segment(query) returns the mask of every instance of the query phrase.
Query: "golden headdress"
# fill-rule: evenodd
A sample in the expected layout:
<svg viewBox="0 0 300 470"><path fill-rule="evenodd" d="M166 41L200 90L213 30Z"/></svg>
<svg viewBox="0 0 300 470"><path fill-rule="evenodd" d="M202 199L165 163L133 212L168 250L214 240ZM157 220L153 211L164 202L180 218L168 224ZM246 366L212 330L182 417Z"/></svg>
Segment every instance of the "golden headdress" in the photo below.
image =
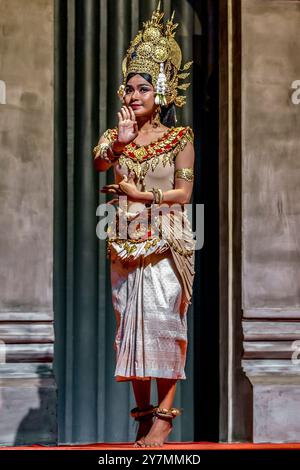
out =
<svg viewBox="0 0 300 470"><path fill-rule="evenodd" d="M185 90L189 87L190 83L185 83L179 84L179 79L183 80L189 76L188 70L194 61L187 62L181 70L182 56L180 47L174 38L176 29L179 25L173 23L175 12L173 12L172 16L165 24L161 21L165 13L160 11L160 1L150 20L143 23L143 29L138 32L136 36L131 42L125 57L122 62L123 82L118 91L119 96L123 97L128 74L133 73L146 73L151 75L153 85L156 91L155 102L160 105L168 105L174 102L175 106L182 107L185 103L186 97L178 94L179 90Z"/></svg>

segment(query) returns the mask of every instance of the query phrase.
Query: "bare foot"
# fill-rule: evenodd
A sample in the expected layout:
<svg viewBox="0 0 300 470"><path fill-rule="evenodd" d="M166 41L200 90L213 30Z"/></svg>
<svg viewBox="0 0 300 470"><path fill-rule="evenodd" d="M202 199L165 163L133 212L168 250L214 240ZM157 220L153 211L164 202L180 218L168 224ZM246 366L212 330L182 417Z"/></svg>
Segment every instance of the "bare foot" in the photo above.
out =
<svg viewBox="0 0 300 470"><path fill-rule="evenodd" d="M133 447L138 447L142 446L143 442L143 440L150 430L152 426L153 422L152 416L151 419L139 422L139 425L135 443L134 442Z"/></svg>
<svg viewBox="0 0 300 470"><path fill-rule="evenodd" d="M152 426L149 432L145 437L140 439L140 447L161 447L166 441L168 436L171 432L173 427L172 423L172 419L165 419L158 417L156 417Z"/></svg>

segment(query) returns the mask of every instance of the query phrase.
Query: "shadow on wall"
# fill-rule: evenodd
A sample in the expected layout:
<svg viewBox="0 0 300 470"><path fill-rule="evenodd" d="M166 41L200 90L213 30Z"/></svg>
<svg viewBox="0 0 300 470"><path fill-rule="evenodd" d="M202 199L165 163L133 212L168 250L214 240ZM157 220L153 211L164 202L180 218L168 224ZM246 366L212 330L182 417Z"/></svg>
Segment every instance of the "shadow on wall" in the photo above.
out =
<svg viewBox="0 0 300 470"><path fill-rule="evenodd" d="M24 364L20 363L16 364L6 363L1 365L0 376L1 374L0 401L1 414L0 429L0 441L1 445L15 446L33 444L57 444L57 420L56 413L57 391L52 371L52 367L47 364Z"/></svg>
<svg viewBox="0 0 300 470"><path fill-rule="evenodd" d="M57 444L57 424L56 413L53 412L56 406L56 388L53 379L48 379L49 372L53 373L49 367L47 372L44 366L38 366L36 372L40 377L39 382L36 386L31 387L31 392L36 394L38 402L38 406L35 408L30 408L20 423L15 438L14 445L20 445L30 443Z"/></svg>

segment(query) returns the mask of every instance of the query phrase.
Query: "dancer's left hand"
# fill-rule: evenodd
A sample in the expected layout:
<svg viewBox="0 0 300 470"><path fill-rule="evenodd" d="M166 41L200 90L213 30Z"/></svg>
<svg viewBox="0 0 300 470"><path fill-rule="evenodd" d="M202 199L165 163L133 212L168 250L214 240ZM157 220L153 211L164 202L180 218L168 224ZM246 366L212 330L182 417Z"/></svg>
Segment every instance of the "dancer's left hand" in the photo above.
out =
<svg viewBox="0 0 300 470"><path fill-rule="evenodd" d="M135 184L133 176L131 176L127 177L127 175L123 175L123 180L118 184L112 184L103 186L103 187L100 191L104 193L112 194L125 195L129 198L132 199L138 199L139 195L139 191Z"/></svg>

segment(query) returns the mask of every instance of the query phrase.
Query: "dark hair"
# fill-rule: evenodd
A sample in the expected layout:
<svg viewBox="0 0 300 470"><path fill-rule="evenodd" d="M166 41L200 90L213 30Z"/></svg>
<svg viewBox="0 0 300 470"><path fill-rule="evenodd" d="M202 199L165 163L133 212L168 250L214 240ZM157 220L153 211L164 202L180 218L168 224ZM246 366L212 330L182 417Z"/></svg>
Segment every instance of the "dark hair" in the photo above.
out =
<svg viewBox="0 0 300 470"><path fill-rule="evenodd" d="M175 127L176 125L176 108L173 102L168 106L161 106L160 120L162 124L168 127ZM131 72L133 73L129 73L126 79L126 84L132 77L136 75L140 75L143 79L147 81L153 86L152 79L151 75L147 73L139 73Z"/></svg>

